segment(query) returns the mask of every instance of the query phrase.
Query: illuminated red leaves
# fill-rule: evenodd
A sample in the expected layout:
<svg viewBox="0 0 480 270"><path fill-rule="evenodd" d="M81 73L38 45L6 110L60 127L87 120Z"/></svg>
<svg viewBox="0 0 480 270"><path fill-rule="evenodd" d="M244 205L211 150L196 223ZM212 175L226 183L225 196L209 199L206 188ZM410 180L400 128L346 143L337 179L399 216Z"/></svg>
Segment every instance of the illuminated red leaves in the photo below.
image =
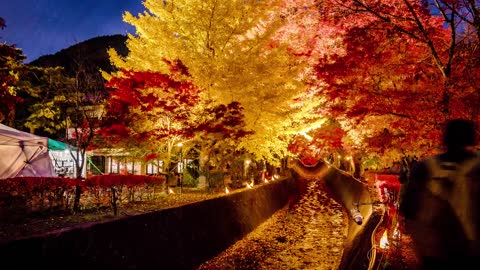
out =
<svg viewBox="0 0 480 270"><path fill-rule="evenodd" d="M89 177L85 179L80 184L85 187L100 188L98 187L107 188L126 186L131 187L146 185L151 184L157 184L165 181L165 176L156 176L134 175L127 175L118 174L114 175L97 175Z"/></svg>
<svg viewBox="0 0 480 270"><path fill-rule="evenodd" d="M108 82L108 86L114 89L108 107L108 112L104 122L104 126L99 133L116 141L137 141L152 145L165 139L174 138L189 139L200 133L203 138L211 137L217 139L245 137L249 133L243 130L244 126L242 108L238 102L216 105L212 103L201 103L200 96L201 91L188 80L188 72L183 64L178 61L164 61L170 64L172 74L163 74L156 72L139 72L123 70L120 76L114 77Z"/></svg>
<svg viewBox="0 0 480 270"><path fill-rule="evenodd" d="M198 125L192 127L195 132L200 132L205 134L203 135L214 134L223 138L238 138L243 137L251 133L242 129L245 125L243 118L242 108L238 102L233 102L226 105L221 104L205 109L204 112L206 117L202 117Z"/></svg>
<svg viewBox="0 0 480 270"><path fill-rule="evenodd" d="M318 95L326 99L325 106L321 107L321 112L341 120L347 132L353 131L364 135L361 148L368 152L383 153L388 150L406 151L413 150L424 153L437 149L441 125L446 119L454 117L470 117L479 113L471 110L479 106L480 99L471 83L479 78L471 70L478 70L478 66L469 61L474 54L467 44L455 47L453 62L455 68L448 67L452 28L445 27L443 18L432 13L430 8L417 1L377 1L349 0L340 2L334 1L323 1L322 10L324 23L341 29L340 33L343 51L331 54L326 53L314 68L319 81L326 83Z"/></svg>
<svg viewBox="0 0 480 270"><path fill-rule="evenodd" d="M128 136L130 133L130 132L126 126L122 124L114 124L108 127L102 129L98 131L98 134L103 135L108 135L124 137Z"/></svg>
<svg viewBox="0 0 480 270"><path fill-rule="evenodd" d="M117 89L112 93L112 97L119 103L126 103L131 106L139 107L143 110L150 111L154 108L161 108L166 111L172 112L181 107L186 106L192 106L199 102L199 90L187 81L177 81L168 75L154 72L137 72L124 70L121 77L114 77L108 82L107 86ZM152 92L146 92L147 89L156 89Z"/></svg>
<svg viewBox="0 0 480 270"><path fill-rule="evenodd" d="M301 154L305 158L311 158L317 160L328 157L327 156L331 153L341 152L344 147L343 139L346 134L344 130L337 123L329 122L316 129L308 132L309 139L302 135L297 135L288 148L289 151L296 154Z"/></svg>
<svg viewBox="0 0 480 270"><path fill-rule="evenodd" d="M153 72L139 72L123 70L121 76L114 77L108 82L107 86L114 89L111 94L111 98L107 108L107 115L104 121L104 126L100 133L119 138L127 138L127 136L132 136L145 141L152 139L159 139L167 137L171 135L182 135L184 128L188 123L190 111L199 101L199 91L191 82L178 80L169 75ZM145 126L141 130L133 127L145 122ZM156 127L151 125L155 122L159 124ZM181 65L179 68L181 72Z"/></svg>

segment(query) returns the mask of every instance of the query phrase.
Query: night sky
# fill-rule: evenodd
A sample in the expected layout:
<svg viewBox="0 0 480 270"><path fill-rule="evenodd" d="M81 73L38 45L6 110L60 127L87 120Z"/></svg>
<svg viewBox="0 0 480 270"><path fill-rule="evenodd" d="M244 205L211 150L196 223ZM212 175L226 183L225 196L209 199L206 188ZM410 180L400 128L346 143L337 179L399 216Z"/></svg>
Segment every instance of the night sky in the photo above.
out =
<svg viewBox="0 0 480 270"><path fill-rule="evenodd" d="M17 48L21 48L26 56L25 64L43 55L52 54L70 46L97 36L119 34L134 33L135 29L130 25L122 21L122 16L126 10L135 15L145 10L142 4L143 0L0 0L0 16L5 19L7 27L0 31L0 42L6 42L10 44L16 44Z"/></svg>

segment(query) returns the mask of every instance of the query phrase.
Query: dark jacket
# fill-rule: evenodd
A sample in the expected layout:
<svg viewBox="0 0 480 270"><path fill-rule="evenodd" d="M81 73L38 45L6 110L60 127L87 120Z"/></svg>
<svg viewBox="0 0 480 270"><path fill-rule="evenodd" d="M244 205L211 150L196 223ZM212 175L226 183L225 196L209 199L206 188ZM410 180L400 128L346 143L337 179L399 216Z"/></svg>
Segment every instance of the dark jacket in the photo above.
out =
<svg viewBox="0 0 480 270"><path fill-rule="evenodd" d="M411 236L419 256L426 256L444 258L464 256L466 254L472 254L477 252L478 232L478 211L480 200L480 159L476 154L468 152L460 153L447 153L427 158L417 163L412 169L410 179L406 184L400 198L400 213L405 219L405 230Z"/></svg>

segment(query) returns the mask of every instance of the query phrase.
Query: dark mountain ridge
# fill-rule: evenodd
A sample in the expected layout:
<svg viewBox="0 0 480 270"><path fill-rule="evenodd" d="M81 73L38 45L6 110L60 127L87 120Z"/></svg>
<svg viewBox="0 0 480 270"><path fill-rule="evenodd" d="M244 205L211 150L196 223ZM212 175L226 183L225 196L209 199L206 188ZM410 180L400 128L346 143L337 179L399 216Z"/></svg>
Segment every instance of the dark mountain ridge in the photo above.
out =
<svg viewBox="0 0 480 270"><path fill-rule="evenodd" d="M114 71L114 67L111 65L107 51L111 48L114 48L120 55L125 56L129 53L126 44L127 36L118 34L119 35L100 36L81 42L61 50L54 54L46 55L42 56L35 60L29 63L29 65L41 67L54 67L58 66L63 67L68 75L74 74L80 66L94 72L100 70L100 69L109 72Z"/></svg>
<svg viewBox="0 0 480 270"><path fill-rule="evenodd" d="M112 35L108 36L100 36L84 41L61 50L54 54L45 55L25 65L43 68L52 67L62 67L64 70L64 75L77 80L78 90L84 92L85 96L84 105L93 105L108 98L111 89L105 87L105 80L100 72L102 70L110 73L115 71L115 67L111 65L108 53L108 49L113 48L122 56L126 56L128 52L126 45L127 36L123 35ZM52 96L47 97L42 95L41 97L33 96L28 93L21 93L18 95L25 100L16 111L16 125L20 128L24 128L25 121L32 113L29 109L35 104L42 103L46 99L52 98ZM66 137L62 131L58 131L55 135L40 128L35 131L35 134L57 139ZM37 81L35 76L31 76L30 80L38 87L43 87L41 81ZM45 89L47 96L48 94L48 84ZM60 89L57 91L65 91L65 89ZM49 95L53 95L51 91ZM51 89L55 92L57 90Z"/></svg>

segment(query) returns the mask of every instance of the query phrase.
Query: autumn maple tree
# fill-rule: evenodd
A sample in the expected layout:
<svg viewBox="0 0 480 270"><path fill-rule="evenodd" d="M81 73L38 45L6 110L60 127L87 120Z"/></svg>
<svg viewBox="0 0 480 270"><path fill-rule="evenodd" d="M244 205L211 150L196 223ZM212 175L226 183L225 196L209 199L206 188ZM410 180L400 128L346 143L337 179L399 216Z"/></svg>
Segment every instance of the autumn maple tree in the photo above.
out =
<svg viewBox="0 0 480 270"><path fill-rule="evenodd" d="M304 132L294 137L288 148L291 153L299 154L298 155L300 159L312 159L315 163L321 160L330 160L332 163L338 160L337 156L344 154L345 145L343 141L345 136L345 132L341 125L332 118L330 118L319 127L308 132Z"/></svg>
<svg viewBox="0 0 480 270"><path fill-rule="evenodd" d="M478 80L478 3L474 1L366 1L358 0L340 1L319 1L319 10L323 15L323 23L337 29L340 39L338 52L320 58L316 68L316 75L322 86L319 96L325 101L319 113L326 114L336 119L345 131L344 147L352 150L365 151L369 157L382 157L385 166L403 157L410 155L422 156L438 150L442 126L445 121L452 118L463 117L478 121L478 107L479 103L478 86L471 82Z"/></svg>
<svg viewBox="0 0 480 270"><path fill-rule="evenodd" d="M122 76L112 77L108 82L108 86L113 88L102 128L99 133L109 140L112 146L127 148L131 156L146 160L156 158L162 160L164 168L169 170L173 155L181 151L188 153L192 151L200 157L203 169L208 161L203 157L211 158L215 156L225 158L220 152L213 156L214 149L221 149L221 153L229 148L234 148L231 140L241 138L249 133L244 128L242 109L239 103L233 102L226 105L220 105L200 99L201 90L187 80L190 76L181 62L164 60L170 67L170 74L165 74L145 71L141 72L122 70ZM177 147L181 142L182 148Z"/></svg>
<svg viewBox="0 0 480 270"><path fill-rule="evenodd" d="M124 17L125 21L136 27L136 35L129 35L127 43L129 53L127 57L120 57L113 49L109 52L114 65L121 69L142 72L158 72L169 75L169 68L162 59L177 60L184 64L191 76L191 82L200 89L202 100L226 106L233 102L238 102L243 109L247 129L255 132L237 141L237 148L250 152L258 159L264 158L272 162L278 162L278 158L284 155L289 142L289 138L310 123L314 123L320 116L310 113L317 103L308 97L309 63L309 54L314 43L315 35L304 38L306 22L316 19L310 11L314 10L314 1L298 1L294 3L287 1L215 1L185 0L176 2L148 0L143 3L147 10L135 16L127 12ZM302 49L289 45L288 40L298 40L297 44L302 44ZM294 24L294 17L303 19L305 23Z"/></svg>
<svg viewBox="0 0 480 270"><path fill-rule="evenodd" d="M297 1L181 1L171 2L148 0L144 2L147 11L135 16L127 12L123 19L134 26L138 32L127 39L129 55L123 58L113 50L109 52L112 63L122 71L147 72L168 75L172 74L168 62L180 61L191 77L187 80L200 90L199 99L205 104L211 102L224 106L236 101L243 109L245 129L255 132L238 140L237 147L253 153L256 158L271 161L291 151L302 149L328 156L331 151L354 155L364 155L372 159L381 158L385 166L405 156L421 156L437 150L442 124L447 120L458 116L478 120L478 87L475 83L478 78L478 4L474 1L351 0ZM336 137L322 136L322 130L335 131ZM106 74L106 78L124 76L120 73ZM313 138L312 142L301 139L302 133Z"/></svg>

